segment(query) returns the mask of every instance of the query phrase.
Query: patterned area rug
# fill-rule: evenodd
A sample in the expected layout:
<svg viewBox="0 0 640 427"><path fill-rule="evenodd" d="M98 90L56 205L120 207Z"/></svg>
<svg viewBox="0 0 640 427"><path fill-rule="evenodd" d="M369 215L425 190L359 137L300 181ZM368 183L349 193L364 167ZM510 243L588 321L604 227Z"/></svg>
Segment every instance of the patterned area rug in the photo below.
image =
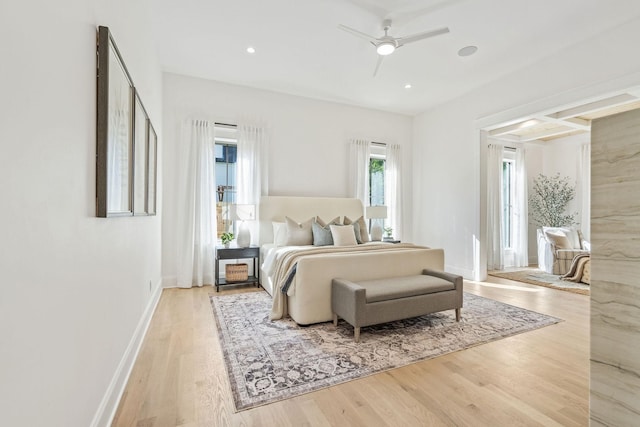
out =
<svg viewBox="0 0 640 427"><path fill-rule="evenodd" d="M268 317L271 306L271 298L265 291L220 296L210 295L235 405L238 411L281 400L373 374L553 324L562 320L492 300L465 293L461 322L456 322L453 310L375 326L362 328L360 344L353 341L353 328L341 319L336 330L330 322L301 327L290 319L270 321Z"/></svg>
<svg viewBox="0 0 640 427"><path fill-rule="evenodd" d="M590 295L590 286L584 283L578 283L569 281L561 280L559 276L547 273L541 270L529 268L527 269L508 271L492 271L488 273L489 275L541 286L552 288L585 295Z"/></svg>

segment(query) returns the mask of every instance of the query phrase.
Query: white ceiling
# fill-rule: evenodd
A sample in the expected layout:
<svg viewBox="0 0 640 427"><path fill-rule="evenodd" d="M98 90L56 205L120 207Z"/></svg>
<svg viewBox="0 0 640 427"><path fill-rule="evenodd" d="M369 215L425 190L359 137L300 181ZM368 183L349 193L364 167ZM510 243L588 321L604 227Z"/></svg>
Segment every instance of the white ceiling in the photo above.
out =
<svg viewBox="0 0 640 427"><path fill-rule="evenodd" d="M413 115L460 95L579 42L595 36L640 15L640 1L636 0L180 0L154 0L154 26L160 60L165 71L314 98ZM390 35L403 36L447 26L451 33L405 45L386 58L375 79L373 73L377 59L375 48L367 42L337 28L339 23L378 37L383 35L382 21L385 17L393 19ZM474 56L458 57L458 50L468 45L478 45L478 51ZM248 46L256 47L252 56L245 51ZM411 90L403 88L406 83L412 84Z"/></svg>

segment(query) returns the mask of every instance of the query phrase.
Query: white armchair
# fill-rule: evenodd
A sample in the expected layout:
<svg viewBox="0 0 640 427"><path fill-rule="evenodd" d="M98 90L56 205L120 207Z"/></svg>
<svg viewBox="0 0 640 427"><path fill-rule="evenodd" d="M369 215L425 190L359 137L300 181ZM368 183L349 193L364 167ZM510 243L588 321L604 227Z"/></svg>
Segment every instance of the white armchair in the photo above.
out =
<svg viewBox="0 0 640 427"><path fill-rule="evenodd" d="M579 254L590 253L590 243L582 238L581 232L575 229L562 227L560 228L545 227L537 230L538 254L538 268L550 274L561 275L567 274L575 256Z"/></svg>

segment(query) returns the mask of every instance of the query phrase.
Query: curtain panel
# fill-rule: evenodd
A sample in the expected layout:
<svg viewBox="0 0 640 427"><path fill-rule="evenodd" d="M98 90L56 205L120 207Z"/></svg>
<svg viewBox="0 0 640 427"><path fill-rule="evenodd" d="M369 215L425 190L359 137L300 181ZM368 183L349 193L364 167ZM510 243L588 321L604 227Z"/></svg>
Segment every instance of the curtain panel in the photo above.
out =
<svg viewBox="0 0 640 427"><path fill-rule="evenodd" d="M399 145L394 144L386 146L385 179L385 203L387 207L388 216L387 221L388 226L392 228L395 239L402 239L402 194L401 171L401 149Z"/></svg>
<svg viewBox="0 0 640 427"><path fill-rule="evenodd" d="M214 283L214 261L216 240L215 201L215 157L214 124L206 121L198 120L188 120L183 123L178 161L178 187L179 191L177 231L177 286L183 288Z"/></svg>
<svg viewBox="0 0 640 427"><path fill-rule="evenodd" d="M268 196L268 135L265 127L241 123L238 127L237 154L236 173L237 203L255 205L256 219L260 217L259 208L261 196ZM244 224L250 229L252 245L258 243L259 224L257 220Z"/></svg>
<svg viewBox="0 0 640 427"><path fill-rule="evenodd" d="M349 144L350 148L350 195L355 198L360 199L365 207L369 205L369 173L370 151L370 141L359 139L352 139Z"/></svg>
<svg viewBox="0 0 640 427"><path fill-rule="evenodd" d="M504 268L504 252L502 230L502 174L503 146L499 144L490 144L488 147L487 164L487 270L499 270Z"/></svg>

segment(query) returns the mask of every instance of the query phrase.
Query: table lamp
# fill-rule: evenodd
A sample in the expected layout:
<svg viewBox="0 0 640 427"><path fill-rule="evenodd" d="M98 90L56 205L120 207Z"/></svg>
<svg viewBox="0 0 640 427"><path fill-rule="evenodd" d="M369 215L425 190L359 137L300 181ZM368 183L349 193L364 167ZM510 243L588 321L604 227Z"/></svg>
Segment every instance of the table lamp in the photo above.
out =
<svg viewBox="0 0 640 427"><path fill-rule="evenodd" d="M238 247L249 247L251 243L251 236L250 231L245 221L255 220L255 205L249 204L234 204L231 208L231 218L234 220L241 220L236 241Z"/></svg>
<svg viewBox="0 0 640 427"><path fill-rule="evenodd" d="M382 239L383 229L378 220L387 218L387 206L380 205L382 206L370 206L366 207L366 217L373 220L371 224L370 237L372 241L381 241Z"/></svg>

